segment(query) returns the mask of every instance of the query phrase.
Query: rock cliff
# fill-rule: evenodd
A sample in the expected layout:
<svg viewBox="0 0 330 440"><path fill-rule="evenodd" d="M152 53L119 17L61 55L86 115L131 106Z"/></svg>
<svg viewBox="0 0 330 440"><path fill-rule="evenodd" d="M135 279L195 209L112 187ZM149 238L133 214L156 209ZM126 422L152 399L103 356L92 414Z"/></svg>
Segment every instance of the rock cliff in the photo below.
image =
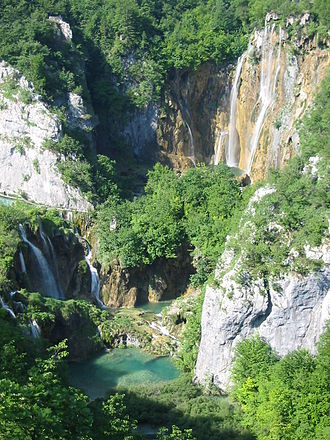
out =
<svg viewBox="0 0 330 440"><path fill-rule="evenodd" d="M238 61L237 65L216 65L212 63L205 63L195 71L176 71L169 80L167 90L161 105L151 104L146 108L133 114L126 129L128 142L136 146L135 152L142 157L152 155L177 169L185 169L198 162L212 163L216 164L223 161L251 176L252 180L264 179L270 167L282 167L289 158L296 154L299 147L299 137L296 130L296 123L302 117L312 100L329 64L329 52L325 42L320 41L319 36L310 37L308 33L309 13L297 18L291 17L284 26L280 25L275 14L267 14L264 30L256 30L251 37L248 49Z"/></svg>
<svg viewBox="0 0 330 440"><path fill-rule="evenodd" d="M29 82L15 70L3 62L0 62L0 169L0 191L9 195L18 195L31 201L49 206L65 208L71 210L80 210L84 211L91 207L77 189L68 185L63 181L57 168L57 163L62 159L46 148L47 141L58 142L62 136L62 129L58 117L54 114L34 91L33 85Z"/></svg>
<svg viewBox="0 0 330 440"><path fill-rule="evenodd" d="M207 287L202 311L202 335L195 373L196 381L206 383L210 380L224 391L228 389L235 345L244 338L257 334L268 342L276 353L284 355L298 348L305 348L314 353L316 344L330 315L330 260L329 243L325 240L322 246L313 249L305 245L305 255L306 259L322 262L323 268L304 275L291 270L266 279L262 277L252 277L247 273L241 271L245 259L244 250L236 256L228 238L225 251L221 258L216 272L215 285ZM247 217L253 218L257 204L264 198L275 192L275 188L266 187L258 189L250 203L247 212ZM241 224L239 234L250 236L255 233L253 225L249 220ZM294 260L298 257L298 253L293 248L288 259L288 264L291 268ZM271 228L279 228L274 223Z"/></svg>
<svg viewBox="0 0 330 440"><path fill-rule="evenodd" d="M136 305L165 300L173 299L184 293L187 287L190 276L194 271L189 253L185 249L181 249L176 259L158 259L152 265L129 269L124 269L114 264L108 269L102 266L100 275L101 283L101 298L105 305L117 307L132 307Z"/></svg>

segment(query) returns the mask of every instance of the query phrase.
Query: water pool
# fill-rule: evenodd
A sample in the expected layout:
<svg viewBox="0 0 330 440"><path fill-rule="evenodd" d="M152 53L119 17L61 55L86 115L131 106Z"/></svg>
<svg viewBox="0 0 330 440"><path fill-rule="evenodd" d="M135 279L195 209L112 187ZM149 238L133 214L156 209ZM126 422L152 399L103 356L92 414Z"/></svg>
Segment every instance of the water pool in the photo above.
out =
<svg viewBox="0 0 330 440"><path fill-rule="evenodd" d="M168 357L155 357L145 353L137 348L127 348L125 349L115 349L110 352L104 353L98 356L82 362L70 364L71 382L73 386L82 388L91 399L104 396L105 392L110 388L123 387L128 387L132 385L144 384L149 382L153 383L173 380L179 376L179 372Z"/></svg>

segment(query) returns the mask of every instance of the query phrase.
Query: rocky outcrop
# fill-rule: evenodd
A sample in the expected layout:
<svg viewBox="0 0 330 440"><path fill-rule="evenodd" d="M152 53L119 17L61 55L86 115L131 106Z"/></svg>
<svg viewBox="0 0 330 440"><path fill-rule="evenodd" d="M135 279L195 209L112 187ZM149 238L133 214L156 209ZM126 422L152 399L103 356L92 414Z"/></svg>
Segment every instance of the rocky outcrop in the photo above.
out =
<svg viewBox="0 0 330 440"><path fill-rule="evenodd" d="M126 269L121 268L119 264L113 264L109 269L101 268L100 278L101 282L101 299L106 306L123 307L132 307L136 305L163 300L173 299L181 295L186 289L190 275L194 272L190 256L183 248L178 254L178 257L174 259L162 259L156 260L151 266L143 266L138 268Z"/></svg>
<svg viewBox="0 0 330 440"><path fill-rule="evenodd" d="M2 193L18 195L31 201L53 207L59 207L71 210L78 210L85 211L92 208L80 193L79 190L68 185L63 181L57 169L57 164L62 159L46 148L48 142L59 142L62 136L62 128L56 114L52 113L46 105L34 91L33 85L29 82L15 70L1 61L0 67L0 189Z"/></svg>
<svg viewBox="0 0 330 440"><path fill-rule="evenodd" d="M291 271L270 277L267 281L262 277L254 279L247 273L241 270L244 262L244 251L236 256L228 240L225 251L221 258L216 272L215 285L207 287L202 311L202 335L195 373L196 382L206 383L210 380L224 391L228 389L235 346L243 339L256 334L268 342L274 351L282 356L298 348L304 348L315 354L316 344L330 316L330 292L329 245L326 241L318 248L305 247L306 259L322 261L324 267L307 275L300 275ZM272 188L260 188L251 200L247 213L250 218L255 215L255 206L262 198L276 190ZM247 222L240 227L251 234L254 233L253 223ZM293 249L289 257L289 267L298 255ZM279 227L272 223L271 228Z"/></svg>

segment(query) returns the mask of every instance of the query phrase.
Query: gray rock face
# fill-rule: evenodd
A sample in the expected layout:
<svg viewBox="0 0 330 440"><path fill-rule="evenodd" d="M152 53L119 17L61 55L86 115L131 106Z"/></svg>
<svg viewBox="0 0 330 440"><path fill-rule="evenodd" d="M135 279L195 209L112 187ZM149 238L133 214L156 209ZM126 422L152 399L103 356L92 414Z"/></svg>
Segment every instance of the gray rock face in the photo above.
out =
<svg viewBox="0 0 330 440"><path fill-rule="evenodd" d="M159 111L159 107L152 103L150 105L134 114L124 130L124 134L128 142L133 148L135 155L142 158L150 158L150 155L154 154L157 149L157 132Z"/></svg>
<svg viewBox="0 0 330 440"><path fill-rule="evenodd" d="M56 207L60 207L71 210L80 210L85 211L91 207L78 190L64 183L57 169L56 165L60 158L45 148L45 143L49 141L58 142L62 136L61 125L56 115L52 114L39 96L35 93L32 85L14 69L3 62L0 63L0 192L10 194L20 195L34 202Z"/></svg>
<svg viewBox="0 0 330 440"><path fill-rule="evenodd" d="M317 342L324 329L326 321L330 319L330 270L328 266L329 258L329 244L325 240L321 247L311 249L306 245L306 258L323 260L326 268L304 277L292 272L270 281L268 288L262 278L252 280L246 275L245 280L238 280L244 255L235 256L228 243L219 263L216 276L218 287L207 286L202 315L202 335L195 373L195 380L204 384L210 380L225 392L230 385L230 378L235 346L243 339L256 334L267 341L275 352L282 356L299 348L304 348L315 354ZM248 214L253 217L255 210L253 203L257 203L260 199L275 190L271 188L260 188L255 194L248 208ZM251 229L251 235L254 232L248 221L243 227ZM273 224L268 226L273 228L280 225ZM292 259L296 252L292 248Z"/></svg>

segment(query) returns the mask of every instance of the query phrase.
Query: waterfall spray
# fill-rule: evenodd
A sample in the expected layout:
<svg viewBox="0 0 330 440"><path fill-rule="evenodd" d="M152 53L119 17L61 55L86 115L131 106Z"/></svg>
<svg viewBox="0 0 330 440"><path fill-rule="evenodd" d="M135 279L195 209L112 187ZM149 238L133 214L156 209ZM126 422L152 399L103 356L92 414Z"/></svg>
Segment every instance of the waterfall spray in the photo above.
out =
<svg viewBox="0 0 330 440"><path fill-rule="evenodd" d="M53 274L47 260L39 248L32 243L27 239L26 233L24 228L20 223L19 228L23 240L30 248L36 264L39 270L40 282L40 290L42 294L48 295L56 299L60 299L64 296L61 291L59 291Z"/></svg>
<svg viewBox="0 0 330 440"><path fill-rule="evenodd" d="M268 26L266 22L265 24L261 64L261 73L259 94L258 101L260 104L260 108L250 145L250 152L248 164L246 172L250 174L253 163L254 157L258 144L268 108L273 104L276 90L276 84L280 69L279 63L281 52L281 39L280 39L277 59L278 61L278 65L273 76L274 45L272 43L275 28L275 24L272 25L269 37L268 36Z"/></svg>
<svg viewBox="0 0 330 440"><path fill-rule="evenodd" d="M242 67L243 63L245 59L246 53L239 58L236 69L235 77L230 97L230 112L229 131L229 135L228 146L226 152L226 164L231 167L238 167L240 146L236 126L237 106L237 102L239 87L238 88Z"/></svg>
<svg viewBox="0 0 330 440"><path fill-rule="evenodd" d="M88 254L89 255L85 256L85 260L87 263L89 267L91 275L91 293L96 299L96 300L101 308L105 308L105 307L104 303L100 300L99 294L100 290L100 282L98 273L96 268L92 265L91 261L92 257L92 253L91 248L88 242L86 241L87 246L88 250Z"/></svg>
<svg viewBox="0 0 330 440"><path fill-rule="evenodd" d="M6 310L15 320L16 318L16 316L12 309L7 305L1 296L0 297L0 306Z"/></svg>
<svg viewBox="0 0 330 440"><path fill-rule="evenodd" d="M64 296L60 280L59 269L56 254L52 243L50 239L46 233L44 232L42 222L39 216L37 216L37 219L39 227L39 233L43 243L43 247L49 263L50 263L54 270L55 274L55 279L58 289L60 293L60 298L64 298Z"/></svg>

